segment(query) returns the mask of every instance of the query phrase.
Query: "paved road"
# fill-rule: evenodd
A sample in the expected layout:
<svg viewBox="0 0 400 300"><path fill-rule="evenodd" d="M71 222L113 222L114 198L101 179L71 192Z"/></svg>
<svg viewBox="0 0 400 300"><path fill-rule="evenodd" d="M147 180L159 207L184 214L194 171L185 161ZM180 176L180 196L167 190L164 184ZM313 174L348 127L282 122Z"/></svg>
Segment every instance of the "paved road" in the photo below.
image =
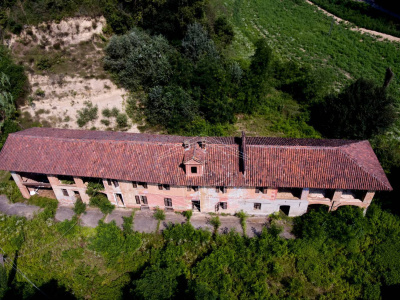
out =
<svg viewBox="0 0 400 300"><path fill-rule="evenodd" d="M87 208L86 212L80 217L80 225L95 228L98 224L99 220L103 219L107 224L113 221L122 229L123 217L128 217L132 215L132 210L119 208L114 209L113 212L105 217L98 208ZM0 195L0 211L8 215L17 215L31 219L42 210L38 207L21 203L10 204L5 196ZM149 233L156 231L158 222L153 216L153 212L149 211L135 211L133 230L140 232ZM232 216L220 216L221 225L218 232L222 234L227 233L233 230L243 235L243 231L238 217ZM267 217L249 217L247 221L246 236L253 237L261 234L262 230L267 224ZM200 213L194 213L191 219L191 224L197 229L201 228L213 232L213 227L210 223L211 215ZM163 230L171 224L181 224L186 222L186 218L183 215L172 212L165 212L166 219L161 222L159 230ZM73 207L59 206L55 216L55 221L71 220L74 215ZM284 232L283 236L287 238L293 237Z"/></svg>

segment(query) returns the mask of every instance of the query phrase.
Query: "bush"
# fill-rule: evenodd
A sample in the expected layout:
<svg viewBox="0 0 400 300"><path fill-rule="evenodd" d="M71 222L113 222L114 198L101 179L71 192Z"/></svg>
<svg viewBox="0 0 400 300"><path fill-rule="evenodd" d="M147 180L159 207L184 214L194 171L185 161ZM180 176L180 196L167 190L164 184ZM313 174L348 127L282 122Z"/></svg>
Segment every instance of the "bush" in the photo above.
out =
<svg viewBox="0 0 400 300"><path fill-rule="evenodd" d="M103 179L95 178L89 178L85 181L88 182L86 192L89 196L93 196L97 194L99 192L104 190L104 186L102 180Z"/></svg>
<svg viewBox="0 0 400 300"><path fill-rule="evenodd" d="M11 203L21 202L24 199L18 187L14 181L10 179L11 180L9 180L5 182L0 182L0 194L2 194L6 195L6 196Z"/></svg>
<svg viewBox="0 0 400 300"><path fill-rule="evenodd" d="M39 196L40 195L35 195L29 198L28 200L28 204L33 205L40 206L38 207L44 208L44 212L43 212L47 219L48 218L53 218L55 215L58 206L58 202L57 200Z"/></svg>
<svg viewBox="0 0 400 300"><path fill-rule="evenodd" d="M119 108L113 107L110 112L110 116L117 118L120 113L118 109Z"/></svg>
<svg viewBox="0 0 400 300"><path fill-rule="evenodd" d="M193 212L192 210L191 210L186 210L188 211L184 211L183 214L187 219L187 220L189 223L192 216Z"/></svg>
<svg viewBox="0 0 400 300"><path fill-rule="evenodd" d="M80 215L84 213L86 210L86 204L84 203L83 202L79 197L75 202L74 207L74 211L76 215Z"/></svg>
<svg viewBox="0 0 400 300"><path fill-rule="evenodd" d="M100 209L103 214L109 214L114 210L115 206L108 200L107 196L101 193L99 193L94 196L90 197L90 199L89 206L96 207Z"/></svg>
<svg viewBox="0 0 400 300"><path fill-rule="evenodd" d="M111 110L108 108L106 108L102 110L102 112L103 116L108 118L111 117Z"/></svg>
<svg viewBox="0 0 400 300"><path fill-rule="evenodd" d="M156 220L161 221L165 220L165 212L162 210L158 208L157 207L153 215L153 216Z"/></svg>
<svg viewBox="0 0 400 300"><path fill-rule="evenodd" d="M248 217L248 216L245 212L241 211L239 212L237 212L236 215L240 220L241 226L243 230L243 234L246 235L247 224L246 221Z"/></svg>
<svg viewBox="0 0 400 300"><path fill-rule="evenodd" d="M77 124L81 127L85 126L88 122L96 120L98 117L98 109L97 105L95 106L90 102L88 101L84 101L85 107L77 112Z"/></svg>
<svg viewBox="0 0 400 300"><path fill-rule="evenodd" d="M214 228L214 232L216 233L221 225L221 222L219 216L213 216L215 217L211 217L209 221L210 223Z"/></svg>
<svg viewBox="0 0 400 300"><path fill-rule="evenodd" d="M128 119L127 115L123 113L119 113L116 118L116 121L118 129L126 129L124 128L128 127Z"/></svg>

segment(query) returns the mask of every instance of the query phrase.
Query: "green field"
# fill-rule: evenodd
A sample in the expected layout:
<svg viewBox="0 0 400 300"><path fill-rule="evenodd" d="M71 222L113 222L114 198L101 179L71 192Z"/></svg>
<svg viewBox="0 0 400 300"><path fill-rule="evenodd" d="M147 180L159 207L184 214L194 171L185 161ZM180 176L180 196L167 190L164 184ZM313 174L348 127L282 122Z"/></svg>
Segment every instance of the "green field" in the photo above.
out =
<svg viewBox="0 0 400 300"><path fill-rule="evenodd" d="M316 68L322 69L328 73L334 75L335 81L341 85L347 81L357 79L361 76L383 82L385 69L390 66L395 73L400 72L399 64L400 60L398 53L400 44L379 41L375 38L350 30L348 25L342 24L332 24L332 18L327 16L302 0L251 0L247 1L239 0L228 0L224 1L216 0L213 3L214 8L218 13L226 15L239 32L232 46L232 55L237 52L244 58L252 54L251 49L248 45L249 41L253 42L260 37L264 37L277 54L283 59L293 60L305 64L309 64ZM396 78L390 89L398 96L400 83Z"/></svg>

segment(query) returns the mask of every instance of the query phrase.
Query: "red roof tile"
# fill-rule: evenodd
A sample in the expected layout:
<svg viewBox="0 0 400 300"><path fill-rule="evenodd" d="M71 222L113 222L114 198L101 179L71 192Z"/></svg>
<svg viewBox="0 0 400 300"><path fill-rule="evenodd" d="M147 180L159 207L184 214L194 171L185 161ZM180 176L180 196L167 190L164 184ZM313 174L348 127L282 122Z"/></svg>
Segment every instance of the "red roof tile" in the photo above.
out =
<svg viewBox="0 0 400 300"><path fill-rule="evenodd" d="M0 169L21 172L30 172L47 174L105 178L176 185L247 187L263 186L268 187L299 187L337 189L382 190L392 189L368 141L325 140L246 137L246 149L244 157L246 168L245 176L240 167L240 159L242 155L240 148L240 138L229 137L225 138L207 137L205 154L197 145L201 138L191 137L92 131L41 128L33 128L10 134L0 154ZM187 158L193 158L205 164L203 176L193 177L186 176L183 163ZM186 156L183 142L189 140L191 144L190 152Z"/></svg>

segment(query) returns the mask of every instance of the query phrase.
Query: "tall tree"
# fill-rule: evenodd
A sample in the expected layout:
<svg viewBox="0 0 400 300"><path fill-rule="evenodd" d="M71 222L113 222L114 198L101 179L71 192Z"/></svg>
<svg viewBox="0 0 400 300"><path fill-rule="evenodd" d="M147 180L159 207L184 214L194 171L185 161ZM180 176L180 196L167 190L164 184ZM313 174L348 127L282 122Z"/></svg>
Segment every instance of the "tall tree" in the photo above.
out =
<svg viewBox="0 0 400 300"><path fill-rule="evenodd" d="M376 85L373 81L362 78L360 78L343 90L340 94L327 96L324 102L314 107L312 115L312 120L316 128L326 137L333 138L368 139L375 135L383 132L394 123L396 119L395 100L387 91L384 87Z"/></svg>

